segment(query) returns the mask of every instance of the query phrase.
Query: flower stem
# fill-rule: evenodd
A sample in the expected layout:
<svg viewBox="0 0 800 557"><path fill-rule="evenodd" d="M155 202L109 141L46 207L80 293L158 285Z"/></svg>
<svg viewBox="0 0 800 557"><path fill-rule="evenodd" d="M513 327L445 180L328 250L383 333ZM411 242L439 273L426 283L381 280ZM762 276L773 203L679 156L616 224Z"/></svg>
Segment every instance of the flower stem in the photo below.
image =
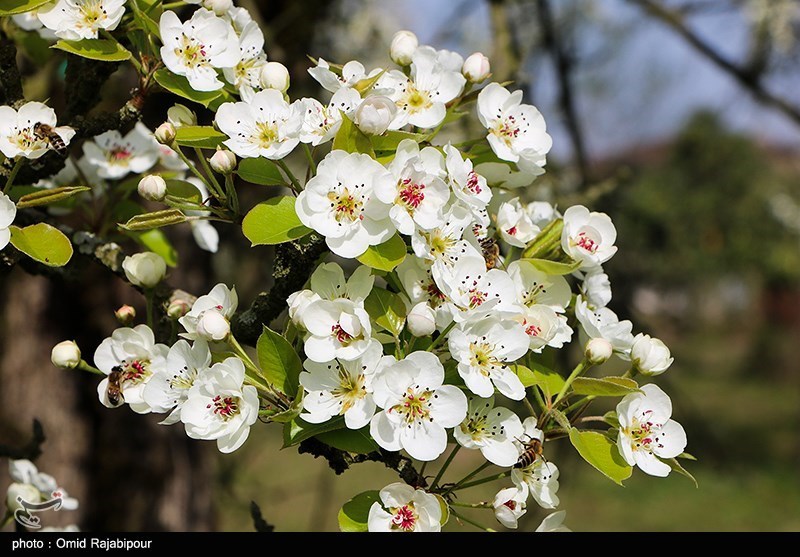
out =
<svg viewBox="0 0 800 557"><path fill-rule="evenodd" d="M554 406L558 404L565 396L573 381L589 368L592 367L587 358L584 358L575 368L565 382L558 394L554 402Z"/></svg>
<svg viewBox="0 0 800 557"><path fill-rule="evenodd" d="M95 367L90 365L85 360L81 359L79 364L75 369L82 371L88 372L97 375L104 376L107 375Z"/></svg>
<svg viewBox="0 0 800 557"><path fill-rule="evenodd" d="M464 503L453 501L448 503L450 506L454 506L466 508L492 508L492 505L487 502L469 503Z"/></svg>
<svg viewBox="0 0 800 557"><path fill-rule="evenodd" d="M459 451L461 447L459 444L455 444L453 449L440 469L431 485L430 490L434 489L453 460L455 456Z"/></svg>
<svg viewBox="0 0 800 557"><path fill-rule="evenodd" d="M445 494L453 491L460 488L463 485L470 479L472 478L488 467L492 465L492 463L487 461L463 478L453 486L446 491Z"/></svg>
<svg viewBox="0 0 800 557"><path fill-rule="evenodd" d="M201 149L196 147L194 151L202 166L217 191L223 192L223 188L218 181L209 163Z"/></svg>
<svg viewBox="0 0 800 557"><path fill-rule="evenodd" d="M523 402L526 407L532 416L536 417L538 414L535 409L530 402L527 398L527 397L523 399Z"/></svg>
<svg viewBox="0 0 800 557"><path fill-rule="evenodd" d="M169 146L176 152L181 160L186 164L189 169L199 180L205 184L211 194L222 201L226 199L221 190L216 190L206 177L200 172L191 160L185 155L180 147L175 143Z"/></svg>
<svg viewBox="0 0 800 557"><path fill-rule="evenodd" d="M292 172L286 163L282 160L275 160L276 165L282 169L289 179L292 185L292 188L298 193L302 191L303 189L295 175Z"/></svg>
<svg viewBox="0 0 800 557"><path fill-rule="evenodd" d="M23 158L21 157L16 160L14 165L9 175L6 183L3 189L3 194L8 194L11 189L14 180L23 164Z"/></svg>
<svg viewBox="0 0 800 557"><path fill-rule="evenodd" d="M501 479L509 476L511 472L507 471L501 473L462 484L456 488L451 491L461 490L480 485Z"/></svg>
<svg viewBox="0 0 800 557"><path fill-rule="evenodd" d="M264 378L262 371L257 367L250 357L231 333L227 339L228 344L230 345L234 352L244 363L247 368L255 372L260 377Z"/></svg>
<svg viewBox="0 0 800 557"><path fill-rule="evenodd" d="M234 214L238 216L240 213L240 207L237 192L236 192L232 174L225 175L225 186L226 194L230 200Z"/></svg>
<svg viewBox="0 0 800 557"><path fill-rule="evenodd" d="M449 325L447 326L433 342L427 349L428 352L431 352L443 342L447 335L450 331L455 325L455 320Z"/></svg>
<svg viewBox="0 0 800 557"><path fill-rule="evenodd" d="M312 151L308 145L304 143L303 146L307 159L309 163L309 170L310 174L307 174L307 181L311 176L316 174L317 168Z"/></svg>
<svg viewBox="0 0 800 557"><path fill-rule="evenodd" d="M481 530L489 532L493 532L494 530L486 527L460 514L451 508L450 510L451 514L461 521L469 524Z"/></svg>
<svg viewBox="0 0 800 557"><path fill-rule="evenodd" d="M638 372L638 371L635 366L631 366L622 376L624 378L632 378L636 376Z"/></svg>

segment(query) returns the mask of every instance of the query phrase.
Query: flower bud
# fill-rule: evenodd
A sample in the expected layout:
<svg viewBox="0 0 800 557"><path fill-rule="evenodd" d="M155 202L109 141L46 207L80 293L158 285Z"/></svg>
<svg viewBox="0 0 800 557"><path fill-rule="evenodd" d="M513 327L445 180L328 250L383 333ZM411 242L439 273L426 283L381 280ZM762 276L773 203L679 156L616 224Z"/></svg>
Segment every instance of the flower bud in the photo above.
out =
<svg viewBox="0 0 800 557"><path fill-rule="evenodd" d="M7 491L6 503L9 513L13 514L17 510L24 507L17 501L17 497L28 503L39 503L41 500L41 495L38 489L31 484L14 482L15 483L10 484Z"/></svg>
<svg viewBox="0 0 800 557"><path fill-rule="evenodd" d="M56 367L64 369L74 369L81 363L81 352L77 344L74 341L68 340L67 341L63 341L54 346L51 352L51 361Z"/></svg>
<svg viewBox="0 0 800 557"><path fill-rule="evenodd" d="M164 122L155 130L154 134L156 139L160 144L167 145L171 145L175 141L177 132L175 127L172 123L168 122Z"/></svg>
<svg viewBox="0 0 800 557"><path fill-rule="evenodd" d="M196 114L184 105L177 103L167 110L167 117L168 123L172 124L175 128L179 128L183 126L194 126L198 123Z"/></svg>
<svg viewBox="0 0 800 557"><path fill-rule="evenodd" d="M143 252L125 258L122 264L123 269L127 278L132 284L145 288L153 288L166 276L166 263L160 255L152 252Z"/></svg>
<svg viewBox="0 0 800 557"><path fill-rule="evenodd" d="M490 73L490 63L488 58L480 52L476 52L469 56L465 61L462 67L462 73L470 83L480 83L486 80Z"/></svg>
<svg viewBox="0 0 800 557"><path fill-rule="evenodd" d="M397 109L396 104L390 98L379 95L371 96L363 100L355 112L354 117L354 122L363 133L370 135L380 135L385 133L396 115Z"/></svg>
<svg viewBox="0 0 800 557"><path fill-rule="evenodd" d="M285 93L288 89L290 85L290 76L288 70L283 64L276 62L269 62L262 67L260 75L260 82L263 88L268 89L274 89Z"/></svg>
<svg viewBox="0 0 800 557"><path fill-rule="evenodd" d="M412 31L403 30L397 32L393 37L390 48L390 57L396 63L401 66L407 66L411 64L413 54L417 50L419 43L417 36Z"/></svg>
<svg viewBox="0 0 800 557"><path fill-rule="evenodd" d="M631 350L631 360L633 364L642 375L655 376L664 373L670 366L674 360L671 356L669 348L658 338L653 338L648 335L640 333L634 339Z"/></svg>
<svg viewBox="0 0 800 557"><path fill-rule="evenodd" d="M224 175L229 175L234 171L237 165L237 160L235 154L226 149L221 149L216 151L214 155L209 160L210 166L214 171Z"/></svg>
<svg viewBox="0 0 800 557"><path fill-rule="evenodd" d="M434 310L425 302L420 302L413 307L407 316L407 325L410 332L417 337L423 337L431 335L436 329L435 316Z"/></svg>
<svg viewBox="0 0 800 557"><path fill-rule="evenodd" d="M191 304L187 300L181 299L174 299L170 301L166 311L168 317L174 319L178 319L182 317L188 313L191 308Z"/></svg>
<svg viewBox="0 0 800 557"><path fill-rule="evenodd" d="M214 12L217 16L221 16L227 13L233 6L232 0L203 0L203 6L208 9Z"/></svg>
<svg viewBox="0 0 800 557"><path fill-rule="evenodd" d="M134 322L136 315L136 310L131 306L126 304L122 306L117 310L115 312L115 316L118 322L123 326L130 326Z"/></svg>
<svg viewBox="0 0 800 557"><path fill-rule="evenodd" d="M599 365L607 361L611 356L613 352L613 348L610 342L602 338L593 338L586 343L584 354L589 363L593 365Z"/></svg>
<svg viewBox="0 0 800 557"><path fill-rule="evenodd" d="M166 195L167 187L165 180L160 175L147 175L139 181L138 188L139 195L145 199L152 201L162 201Z"/></svg>
<svg viewBox="0 0 800 557"><path fill-rule="evenodd" d="M210 341L222 341L230 334L230 324L223 314L217 310L211 309L202 313L197 323L196 331L200 337Z"/></svg>
<svg viewBox="0 0 800 557"><path fill-rule="evenodd" d="M289 317L297 326L302 327L302 315L306 307L312 302L321 299L319 295L309 290L301 290L290 295L287 299Z"/></svg>

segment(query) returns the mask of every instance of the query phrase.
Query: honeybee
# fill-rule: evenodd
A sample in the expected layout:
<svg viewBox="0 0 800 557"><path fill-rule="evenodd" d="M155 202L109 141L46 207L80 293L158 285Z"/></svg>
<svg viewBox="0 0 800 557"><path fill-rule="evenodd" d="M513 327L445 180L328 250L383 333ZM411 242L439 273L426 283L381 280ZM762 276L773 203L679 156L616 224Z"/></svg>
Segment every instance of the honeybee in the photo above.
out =
<svg viewBox="0 0 800 557"><path fill-rule="evenodd" d="M121 387L123 380L123 371L122 366L113 366L111 372L108 376L108 382L106 392L109 403L113 406L118 406L124 402L124 398L122 392Z"/></svg>
<svg viewBox="0 0 800 557"><path fill-rule="evenodd" d="M536 438L530 438L527 442L523 442L523 451L514 467L515 468L525 468L536 462L536 460L540 458L546 462L546 460L543 455L543 445L542 441Z"/></svg>
<svg viewBox="0 0 800 557"><path fill-rule="evenodd" d="M67 148L62 138L58 134L52 126L39 122L33 126L33 134L39 139L47 141L50 147L57 153L63 157L67 156L68 152Z"/></svg>
<svg viewBox="0 0 800 557"><path fill-rule="evenodd" d="M500 258L500 250L497 242L491 235L478 240L482 250L482 254L486 262L486 267L488 271L499 266Z"/></svg>

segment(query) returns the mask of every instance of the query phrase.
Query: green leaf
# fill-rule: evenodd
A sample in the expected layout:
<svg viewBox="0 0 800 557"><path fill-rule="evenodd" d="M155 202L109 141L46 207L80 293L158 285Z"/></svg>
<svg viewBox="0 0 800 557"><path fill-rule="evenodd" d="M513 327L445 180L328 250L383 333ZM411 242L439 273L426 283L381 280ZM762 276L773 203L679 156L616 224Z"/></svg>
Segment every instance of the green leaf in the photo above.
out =
<svg viewBox="0 0 800 557"><path fill-rule="evenodd" d="M571 425L568 418L562 411L553 408L549 410L549 413L554 419L563 429L568 430L571 428Z"/></svg>
<svg viewBox="0 0 800 557"><path fill-rule="evenodd" d="M391 151L395 151L400 143L404 140L409 139L413 140L417 143L420 143L426 139L427 134L423 134L400 131L389 131L380 136L373 136L370 138L373 148L376 152Z"/></svg>
<svg viewBox="0 0 800 557"><path fill-rule="evenodd" d="M161 211L153 212L137 215L131 218L124 224L117 225L124 230L135 231L148 230L182 223L187 221L187 217L178 209L169 209Z"/></svg>
<svg viewBox="0 0 800 557"><path fill-rule="evenodd" d="M344 428L345 424L342 416L337 416L330 420L319 424L310 424L299 418L297 418L285 424L283 432L283 448L287 448L296 445L305 440L323 433Z"/></svg>
<svg viewBox="0 0 800 557"><path fill-rule="evenodd" d="M382 288L375 287L364 301L364 308L376 324L390 332L396 337L399 335L403 328L405 322L406 308L400 296Z"/></svg>
<svg viewBox="0 0 800 557"><path fill-rule="evenodd" d="M569 434L570 441L579 453L588 463L607 477L619 485L623 485L622 482L630 477L633 469L627 464L619 453L617 446L607 437L601 433L592 431L582 431L572 428Z"/></svg>
<svg viewBox="0 0 800 557"><path fill-rule="evenodd" d="M606 423L613 428L620 428L619 421L616 411L608 411L603 415L603 419L605 423Z"/></svg>
<svg viewBox="0 0 800 557"><path fill-rule="evenodd" d="M572 384L572 389L575 394L605 397L623 396L639 391L638 384L632 379L620 377L607 377L599 378L577 377Z"/></svg>
<svg viewBox="0 0 800 557"><path fill-rule="evenodd" d="M181 126L176 129L176 143L181 146L191 147L196 148L215 149L225 141L229 136L217 130L210 126Z"/></svg>
<svg viewBox="0 0 800 557"><path fill-rule="evenodd" d="M113 62L121 62L132 58L132 53L115 41L102 39L86 39L84 40L74 41L58 40L51 48L57 49L82 57L98 61Z"/></svg>
<svg viewBox="0 0 800 557"><path fill-rule="evenodd" d="M405 243L399 235L395 234L387 241L382 244L375 246L370 246L357 260L361 263L375 269L387 272L394 270L405 258L407 254L407 248Z"/></svg>
<svg viewBox="0 0 800 557"><path fill-rule="evenodd" d="M363 153L375 158L375 154L369 137L365 134L346 116L342 113L342 124L333 141L332 149L336 150L338 149L343 150L349 153Z"/></svg>
<svg viewBox="0 0 800 557"><path fill-rule="evenodd" d="M201 193L195 185L186 181L173 179L165 180L167 187L167 195L188 203L200 205L204 202Z"/></svg>
<svg viewBox="0 0 800 557"><path fill-rule="evenodd" d="M371 77L367 77L360 80L354 85L354 89L363 97L367 96L366 94L372 89L381 77L385 74L386 70L384 70Z"/></svg>
<svg viewBox="0 0 800 557"><path fill-rule="evenodd" d="M676 458L685 459L693 461L697 461L697 458L692 455L689 453L684 452L677 456Z"/></svg>
<svg viewBox="0 0 800 557"><path fill-rule="evenodd" d="M207 107L212 101L223 94L223 90L210 91L206 92L196 91L190 86L188 81L185 77L174 74L163 68L156 71L153 75L154 78L164 89L184 98L194 101Z"/></svg>
<svg viewBox="0 0 800 557"><path fill-rule="evenodd" d="M573 261L572 263L566 263L542 259L530 258L524 258L519 261L524 261L532 264L538 270L549 275L566 275L572 273L580 267L581 262L577 261Z"/></svg>
<svg viewBox="0 0 800 557"><path fill-rule="evenodd" d="M155 2L144 0L137 0L134 6L134 18L143 30L161 40L160 27L156 20L162 15L163 9L161 5L152 6Z"/></svg>
<svg viewBox="0 0 800 557"><path fill-rule="evenodd" d="M51 267L60 267L66 265L70 260L73 254L73 248L71 242L61 231L46 223L40 223L22 228L13 225L9 227L11 234L10 240L15 248L37 261Z"/></svg>
<svg viewBox="0 0 800 557"><path fill-rule="evenodd" d="M237 170L238 176L246 182L260 185L271 186L286 186L286 180L274 162L264 158L245 158L240 163Z"/></svg>
<svg viewBox="0 0 800 557"><path fill-rule="evenodd" d="M46 4L53 0L4 0L3 5L0 9L0 16L8 16L18 14L26 13Z"/></svg>
<svg viewBox="0 0 800 557"><path fill-rule="evenodd" d="M70 187L67 186L50 189L41 190L22 196L16 204L18 209L46 205L59 202L86 191L90 191L91 188L84 186L76 186Z"/></svg>
<svg viewBox="0 0 800 557"><path fill-rule="evenodd" d="M339 527L342 532L367 532L369 527L367 525L369 512L374 503L381 504L379 493L376 489L358 494L343 505L338 514Z"/></svg>
<svg viewBox="0 0 800 557"><path fill-rule="evenodd" d="M286 395L294 396L298 393L299 375L302 370L302 364L299 356L291 344L279 334L264 326L263 331L257 342L257 351L259 364L267 379Z"/></svg>
<svg viewBox="0 0 800 557"><path fill-rule="evenodd" d="M315 438L334 448L344 451L357 454L366 454L377 451L381 448L376 443L371 437L369 433L369 425L357 430L345 428L318 434Z"/></svg>
<svg viewBox="0 0 800 557"><path fill-rule="evenodd" d="M513 366L518 376L525 387L536 386L540 387L546 398L550 398L560 392L565 382L563 377L553 370L537 362L531 362L533 366L532 370L527 367L520 365Z"/></svg>
<svg viewBox="0 0 800 557"><path fill-rule="evenodd" d="M142 232L132 232L130 234L136 241L149 250L161 256L169 267L176 267L178 260L178 254L173 246L162 230L153 229Z"/></svg>
<svg viewBox="0 0 800 557"><path fill-rule="evenodd" d="M446 500L442 496L438 494L433 494L439 502L441 513L440 525L443 526L448 522L450 515L450 508Z"/></svg>
<svg viewBox="0 0 800 557"><path fill-rule="evenodd" d="M695 477L680 464L676 458L666 459L667 460L662 459L665 463L669 465L672 470L673 471L687 478L693 482L696 488L699 488L699 484Z"/></svg>
<svg viewBox="0 0 800 557"><path fill-rule="evenodd" d="M260 245L271 245L280 244L300 238L310 233L310 229L305 227L300 221L295 211L295 202L296 198L288 196L281 196L272 198L253 207L244 218L242 228L244 234L253 246Z"/></svg>
<svg viewBox="0 0 800 557"><path fill-rule="evenodd" d="M268 416L269 421L280 423L288 423L298 418L302 412L303 408L303 400L305 393L305 391L301 389L287 410Z"/></svg>

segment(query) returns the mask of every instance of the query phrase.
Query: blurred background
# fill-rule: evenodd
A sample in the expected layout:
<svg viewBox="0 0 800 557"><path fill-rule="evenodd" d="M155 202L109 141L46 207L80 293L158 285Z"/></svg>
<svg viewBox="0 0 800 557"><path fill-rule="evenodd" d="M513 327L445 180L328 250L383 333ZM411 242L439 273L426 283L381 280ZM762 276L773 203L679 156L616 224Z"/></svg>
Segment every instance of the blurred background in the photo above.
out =
<svg viewBox="0 0 800 557"><path fill-rule="evenodd" d="M674 399L674 416L690 434L687 450L699 459L687 464L700 486L676 474L662 480L636 472L623 489L614 485L557 442L547 457L561 468L560 509L567 510L567 525L575 531L709 530L726 531L800 531L800 95L800 2L791 0L272 0L268 2L238 0L263 24L268 58L285 63L292 71L292 98L319 93L307 73L307 54L340 63L357 58L369 68L387 64L390 38L399 29L412 29L423 43L468 54L478 50L490 55L495 81L512 81L544 115L555 143L544 176L519 195L525 200L547 199L564 208L577 202L610 214L618 230L619 252L605 267L613 283L612 310L633 321L635 329L664 339L676 361L659 383ZM75 337L87 356L116 327L112 311L125 302L144 309L140 296L98 269L87 268L79 283L31 277L19 269L1 275L0 444L21 444L30 438L32 419L39 418L48 437L37 464L82 502L79 511L53 514L46 523L76 523L84 530L253 530L248 505L254 500L277 530L337 530L336 512L353 494L395 481L397 477L377 463L360 464L337 478L325 463L291 449L280 451L280 427L255 426L245 447L228 457L217 453L213 444L187 440L179 428L158 427L156 418L104 409L97 401L93 378L54 369L48 360L51 346L62 339ZM169 230L182 259L169 282L199 295L219 281L235 283L244 306L270 283L269 250L252 251L236 228L220 228L221 251L213 257L194 248L187 230ZM58 97L48 89L56 68L42 70L27 61L27 98ZM103 107L116 108L131 85L123 72L117 72L103 89ZM151 98L145 120L152 129L162 121L169 98ZM531 502L519 530L533 530L546 513ZM466 501L490 500L499 485L462 492ZM456 469L471 471L479 461L463 458ZM495 522L490 513L470 515L488 525ZM3 468L0 483L4 490L9 478Z"/></svg>

